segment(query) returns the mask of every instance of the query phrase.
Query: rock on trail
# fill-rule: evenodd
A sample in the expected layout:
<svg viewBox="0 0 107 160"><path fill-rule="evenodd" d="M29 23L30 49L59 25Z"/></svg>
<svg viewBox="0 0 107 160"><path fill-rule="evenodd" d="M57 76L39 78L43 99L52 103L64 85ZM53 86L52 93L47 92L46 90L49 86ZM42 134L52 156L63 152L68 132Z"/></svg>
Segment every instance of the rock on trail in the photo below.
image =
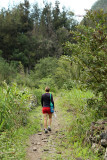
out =
<svg viewBox="0 0 107 160"><path fill-rule="evenodd" d="M26 159L29 160L47 160L49 156L50 158L51 156L51 160L55 158L52 158L57 154L61 154L61 152L58 152L56 148L57 147L56 142L56 138L58 137L59 139L63 138L64 135L62 135L61 127L58 121L58 116L56 117L53 116L52 125L52 131L47 133L46 135L44 132L42 127L42 132L40 132L31 136L30 135L29 143L29 147L27 149L27 154ZM57 113L58 115L58 112Z"/></svg>

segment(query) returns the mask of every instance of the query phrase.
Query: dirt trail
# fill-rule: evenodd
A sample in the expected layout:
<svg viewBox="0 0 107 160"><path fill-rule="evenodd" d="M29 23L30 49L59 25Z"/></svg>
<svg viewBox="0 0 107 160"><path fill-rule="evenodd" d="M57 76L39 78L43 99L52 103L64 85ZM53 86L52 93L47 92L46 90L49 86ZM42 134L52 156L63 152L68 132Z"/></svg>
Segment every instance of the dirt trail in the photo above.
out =
<svg viewBox="0 0 107 160"><path fill-rule="evenodd" d="M57 149L60 145L60 143L63 139L65 136L62 130L63 126L62 125L59 121L62 118L60 114L58 113L60 113L57 109L56 112L57 117L56 118L53 114L52 127L52 131L47 134L44 133L43 128L43 126L42 128L42 132L40 132L31 136L29 142L29 147L27 149L27 160L47 160L49 159L54 160L58 158L56 157L59 157L62 153L57 150ZM41 126L42 126L43 122L42 118L41 121Z"/></svg>

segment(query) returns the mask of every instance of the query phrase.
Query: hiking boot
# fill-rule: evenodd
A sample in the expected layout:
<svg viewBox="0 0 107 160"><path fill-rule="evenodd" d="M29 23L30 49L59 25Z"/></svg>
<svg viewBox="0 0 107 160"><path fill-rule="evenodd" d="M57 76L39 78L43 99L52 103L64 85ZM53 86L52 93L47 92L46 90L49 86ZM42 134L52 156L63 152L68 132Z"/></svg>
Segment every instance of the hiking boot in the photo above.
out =
<svg viewBox="0 0 107 160"><path fill-rule="evenodd" d="M47 129L43 129L45 130L45 134L49 133L48 132L48 130Z"/></svg>
<svg viewBox="0 0 107 160"><path fill-rule="evenodd" d="M51 129L52 128L48 127L48 131L51 131Z"/></svg>

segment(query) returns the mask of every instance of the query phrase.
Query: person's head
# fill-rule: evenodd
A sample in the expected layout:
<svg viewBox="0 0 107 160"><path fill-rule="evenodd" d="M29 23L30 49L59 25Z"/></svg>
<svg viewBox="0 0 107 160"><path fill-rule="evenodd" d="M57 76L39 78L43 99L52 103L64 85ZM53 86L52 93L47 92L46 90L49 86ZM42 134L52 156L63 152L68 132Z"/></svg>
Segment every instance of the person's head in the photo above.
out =
<svg viewBox="0 0 107 160"><path fill-rule="evenodd" d="M46 92L49 92L50 90L49 86L48 88L47 86L45 89Z"/></svg>

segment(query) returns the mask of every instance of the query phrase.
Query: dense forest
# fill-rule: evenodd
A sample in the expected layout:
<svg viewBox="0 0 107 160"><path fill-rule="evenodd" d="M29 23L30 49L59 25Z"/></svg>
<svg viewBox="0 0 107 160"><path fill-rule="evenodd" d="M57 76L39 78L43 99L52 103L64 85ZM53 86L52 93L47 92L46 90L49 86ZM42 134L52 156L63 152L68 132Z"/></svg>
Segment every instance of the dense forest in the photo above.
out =
<svg viewBox="0 0 107 160"><path fill-rule="evenodd" d="M9 159L20 159L24 160L25 156L23 149L22 141L25 141L32 134L40 130L39 122L39 118L32 118L32 115L38 117L40 104L41 96L46 86L49 86L54 96L58 97L58 106L63 108L66 118L68 113L74 112L74 117L69 115L67 130L68 139L66 141L70 143L65 148L72 144L74 145L75 151L79 152L78 155L84 155L84 159L99 160L104 158L105 147L101 153L93 153L90 148L91 144L84 142L89 129L92 122L95 122L100 119L106 120L107 114L107 14L106 12L107 4L105 0L99 0L93 5L91 10L86 11L86 14L80 23L76 21L74 13L64 7L60 9L60 4L58 0L55 1L55 7L53 7L51 3L44 2L44 7L42 8L36 3L31 6L28 0L24 0L24 2L17 5L12 8L4 9L3 7L0 11L0 148L0 159L6 160ZM97 134L96 130L93 134ZM69 135L73 135L72 139ZM26 135L26 137L22 137Z"/></svg>
<svg viewBox="0 0 107 160"><path fill-rule="evenodd" d="M64 8L60 12L59 6L59 2L57 1L55 2L55 6L53 9L52 5L44 2L44 8L40 8L37 3L32 6L30 6L29 1L25 0L25 2L18 5L11 9L6 10L2 9L0 12L0 49L1 55L6 61L10 63L11 62L15 63L16 66L20 60L25 69L29 68L28 69L28 70L33 69L38 60L42 58L50 56L53 57L59 57L64 54L64 52L62 46L63 43L71 38L71 36L69 32L71 30L75 30L75 27L77 23L73 18L74 14L72 12L68 11Z"/></svg>
<svg viewBox="0 0 107 160"><path fill-rule="evenodd" d="M92 10L94 10L103 9L105 13L106 11L107 13L107 1L105 0L100 0L96 1L96 3L92 6Z"/></svg>

